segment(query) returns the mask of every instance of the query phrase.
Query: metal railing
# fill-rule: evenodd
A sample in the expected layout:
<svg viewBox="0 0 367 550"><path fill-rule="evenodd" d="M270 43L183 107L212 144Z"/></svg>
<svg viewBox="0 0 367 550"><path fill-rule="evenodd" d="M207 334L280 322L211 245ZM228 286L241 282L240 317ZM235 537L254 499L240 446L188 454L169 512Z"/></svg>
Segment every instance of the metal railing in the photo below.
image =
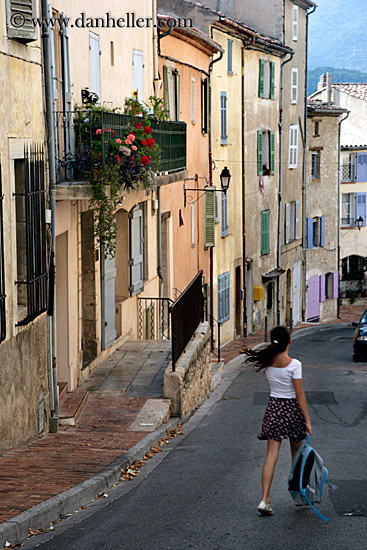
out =
<svg viewBox="0 0 367 550"><path fill-rule="evenodd" d="M346 163L341 165L341 181L346 182L352 182L356 181L356 164L354 163Z"/></svg>
<svg viewBox="0 0 367 550"><path fill-rule="evenodd" d="M341 220L341 226L348 227L354 227L355 225L355 221L353 217L349 216L345 217L342 217Z"/></svg>
<svg viewBox="0 0 367 550"><path fill-rule="evenodd" d="M174 373L176 364L188 343L194 334L197 328L203 319L203 307L202 278L203 272L201 270L183 292L170 308L172 331L172 370Z"/></svg>
<svg viewBox="0 0 367 550"><path fill-rule="evenodd" d="M170 306L174 302L169 298L162 298L142 297L138 299L138 339L167 340L171 339Z"/></svg>
<svg viewBox="0 0 367 550"><path fill-rule="evenodd" d="M210 320L210 318L212 318L214 323L216 323L217 327L217 350L215 353L215 348L214 343L211 349L211 353L215 356L217 357L217 361L219 364L221 358L220 354L221 342L221 336L220 331L221 333L221 327L223 323L217 320L217 319L210 315L206 308L205 314L206 318ZM214 338L213 341L214 342Z"/></svg>
<svg viewBox="0 0 367 550"><path fill-rule="evenodd" d="M93 150L97 150L104 164L107 160L109 153L109 145L113 140L121 139L123 145L129 131L133 130L138 122L142 122L142 118L119 113L105 111L101 110L85 110L69 112L55 112L54 116L57 168L57 181L79 180L83 179L83 174L89 170L93 156ZM157 166L152 165L153 169L160 173L168 173L186 170L186 146L187 126L185 122L169 121L162 121L151 119L152 136L160 149L159 162Z"/></svg>

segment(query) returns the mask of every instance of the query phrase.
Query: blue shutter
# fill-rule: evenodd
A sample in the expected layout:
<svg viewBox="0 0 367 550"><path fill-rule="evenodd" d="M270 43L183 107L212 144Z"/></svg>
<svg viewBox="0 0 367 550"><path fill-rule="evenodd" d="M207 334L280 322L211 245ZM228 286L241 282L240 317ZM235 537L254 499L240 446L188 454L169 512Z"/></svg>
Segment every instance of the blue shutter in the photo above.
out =
<svg viewBox="0 0 367 550"><path fill-rule="evenodd" d="M218 277L217 290L217 298L218 320L219 322L223 322L229 319L230 315L229 311L230 297L230 273L226 272Z"/></svg>
<svg viewBox="0 0 367 550"><path fill-rule="evenodd" d="M229 319L230 315L229 307L230 305L230 274L229 272L225 274L224 302L225 307L224 310L225 319Z"/></svg>
<svg viewBox="0 0 367 550"><path fill-rule="evenodd" d="M356 181L359 182L367 182L367 153L357 153L357 170Z"/></svg>
<svg viewBox="0 0 367 550"><path fill-rule="evenodd" d="M233 57L232 53L233 45L233 41L230 39L228 39L227 45L228 43L227 60L227 71L232 74L233 70L232 71L233 61Z"/></svg>
<svg viewBox="0 0 367 550"><path fill-rule="evenodd" d="M366 225L366 193L356 193L356 220L361 216L363 220L363 222L362 226L365 227Z"/></svg>
<svg viewBox="0 0 367 550"><path fill-rule="evenodd" d="M227 94L226 92L222 92L221 91L220 96L221 124L221 144L226 146L227 142Z"/></svg>
<svg viewBox="0 0 367 550"><path fill-rule="evenodd" d="M228 211L227 198L227 194L223 192L221 194L221 235L225 237L228 233Z"/></svg>
<svg viewBox="0 0 367 550"><path fill-rule="evenodd" d="M217 304L218 314L217 312L218 317L218 321L221 321L223 316L223 297L222 286L223 276L218 276L217 291Z"/></svg>
<svg viewBox="0 0 367 550"><path fill-rule="evenodd" d="M307 248L309 249L313 248L313 219L311 218L307 218Z"/></svg>
<svg viewBox="0 0 367 550"><path fill-rule="evenodd" d="M325 246L325 216L321 216L320 221L320 246L323 247Z"/></svg>

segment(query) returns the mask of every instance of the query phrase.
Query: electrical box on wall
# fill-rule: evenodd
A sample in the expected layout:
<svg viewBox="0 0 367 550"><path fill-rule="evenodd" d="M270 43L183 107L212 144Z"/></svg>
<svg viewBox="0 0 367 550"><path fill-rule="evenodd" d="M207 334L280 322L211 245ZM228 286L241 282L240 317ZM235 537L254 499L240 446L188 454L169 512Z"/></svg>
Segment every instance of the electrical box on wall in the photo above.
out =
<svg viewBox="0 0 367 550"><path fill-rule="evenodd" d="M254 286L254 288L253 297L254 301L262 301L263 299L263 287L261 286Z"/></svg>

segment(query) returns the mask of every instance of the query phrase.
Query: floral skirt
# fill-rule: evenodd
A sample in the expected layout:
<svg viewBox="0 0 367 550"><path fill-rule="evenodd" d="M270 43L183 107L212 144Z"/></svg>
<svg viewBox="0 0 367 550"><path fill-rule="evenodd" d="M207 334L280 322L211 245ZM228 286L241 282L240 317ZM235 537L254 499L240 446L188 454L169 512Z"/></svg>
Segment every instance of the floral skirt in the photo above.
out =
<svg viewBox="0 0 367 550"><path fill-rule="evenodd" d="M278 398L270 397L263 419L261 434L257 435L260 440L272 439L276 441L280 441L288 438L296 442L301 441L306 438L306 431L305 418L299 405L297 399Z"/></svg>

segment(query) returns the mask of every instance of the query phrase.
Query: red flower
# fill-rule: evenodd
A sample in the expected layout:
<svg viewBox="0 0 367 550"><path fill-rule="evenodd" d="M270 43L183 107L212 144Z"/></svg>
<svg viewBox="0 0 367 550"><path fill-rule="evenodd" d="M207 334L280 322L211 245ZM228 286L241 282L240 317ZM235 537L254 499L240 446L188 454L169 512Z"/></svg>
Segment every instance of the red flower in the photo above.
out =
<svg viewBox="0 0 367 550"><path fill-rule="evenodd" d="M151 127L147 126L145 127L144 128L144 133L146 134L150 134L152 131Z"/></svg>
<svg viewBox="0 0 367 550"><path fill-rule="evenodd" d="M121 163L121 159L118 154L117 156L116 154L117 162L119 164Z"/></svg>
<svg viewBox="0 0 367 550"><path fill-rule="evenodd" d="M147 140L148 145L150 149L152 148L155 142L155 140L151 137L150 136Z"/></svg>
<svg viewBox="0 0 367 550"><path fill-rule="evenodd" d="M141 142L143 146L147 146L148 144L146 140L145 139L141 141L143 142Z"/></svg>
<svg viewBox="0 0 367 550"><path fill-rule="evenodd" d="M135 125L135 128L140 129L142 128L142 124L143 123L139 122Z"/></svg>
<svg viewBox="0 0 367 550"><path fill-rule="evenodd" d="M145 167L146 166L150 163L150 159L147 155L143 155L141 159L141 165L142 163Z"/></svg>

